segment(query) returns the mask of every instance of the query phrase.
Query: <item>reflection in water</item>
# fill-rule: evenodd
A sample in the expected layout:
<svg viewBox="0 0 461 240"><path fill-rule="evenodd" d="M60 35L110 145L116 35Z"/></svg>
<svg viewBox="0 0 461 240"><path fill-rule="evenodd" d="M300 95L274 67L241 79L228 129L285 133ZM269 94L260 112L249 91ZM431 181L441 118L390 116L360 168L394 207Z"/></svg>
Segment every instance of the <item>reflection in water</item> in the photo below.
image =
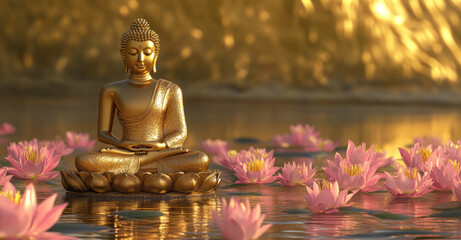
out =
<svg viewBox="0 0 461 240"><path fill-rule="evenodd" d="M67 217L71 216L85 223L105 226L114 228L114 234L116 238L140 239L139 238L153 239L184 238L193 235L205 237L210 230L209 224L212 222L211 215L211 210L218 208L220 204L217 199L195 200L175 200L171 201L167 200L160 201L136 200L117 200L109 201L95 200L84 198L66 197L65 201L69 203L64 213L64 221L72 221ZM158 211L166 214L160 217L137 220L123 218L112 213L123 210L145 210Z"/></svg>
<svg viewBox="0 0 461 240"><path fill-rule="evenodd" d="M336 214L312 214L308 219L306 228L308 236L317 237L338 237L342 236L346 232L348 232L355 229L356 231L357 227L356 225L357 223L353 216L342 215Z"/></svg>

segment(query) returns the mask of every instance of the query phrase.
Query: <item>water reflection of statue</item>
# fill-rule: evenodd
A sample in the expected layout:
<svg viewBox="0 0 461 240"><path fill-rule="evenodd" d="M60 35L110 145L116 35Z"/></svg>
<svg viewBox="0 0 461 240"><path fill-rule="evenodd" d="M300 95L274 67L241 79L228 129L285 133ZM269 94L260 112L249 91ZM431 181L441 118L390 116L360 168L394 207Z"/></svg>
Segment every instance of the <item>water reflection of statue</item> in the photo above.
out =
<svg viewBox="0 0 461 240"><path fill-rule="evenodd" d="M98 137L99 141L115 146L111 148L105 148L98 152L88 152L80 154L76 158L75 163L78 170L95 173L126 173L133 174L139 171L149 171L165 173L180 172L205 172L208 168L209 160L206 154L196 151L190 151L182 147L187 134L183 105L182 92L176 84L162 79L151 78L150 71L156 72L156 64L159 52L159 40L158 36L144 19L136 19L128 30L122 35L120 52L125 65L125 72L131 71L128 79L108 84L103 87L100 93L99 108ZM112 134L112 128L115 113L123 129L123 135L121 140Z"/></svg>

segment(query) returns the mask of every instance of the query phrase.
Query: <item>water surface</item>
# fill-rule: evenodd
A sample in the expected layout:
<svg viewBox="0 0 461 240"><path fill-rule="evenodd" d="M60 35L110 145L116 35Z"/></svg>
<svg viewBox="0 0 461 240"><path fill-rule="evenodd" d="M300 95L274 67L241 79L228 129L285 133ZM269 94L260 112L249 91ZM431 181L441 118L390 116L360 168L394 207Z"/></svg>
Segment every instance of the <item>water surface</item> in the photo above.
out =
<svg viewBox="0 0 461 240"><path fill-rule="evenodd" d="M67 197L58 180L50 182L37 185L40 200L54 192L58 193L58 203L69 202L60 220L61 223L83 223L109 227L103 231L72 234L82 239L97 238L109 239L116 238L181 238L216 239L221 237L211 217L211 211L221 207L221 197L230 198L229 192L256 192L264 195L240 195L239 199L249 199L252 206L259 203L266 216L264 223L274 224L263 237L269 239L294 238L392 238L413 237L460 238L458 231L461 223L458 219L425 217L435 212L431 207L437 204L456 200L450 193L433 192L416 199L395 199L388 192L358 193L350 202L352 206L359 208L381 210L413 217L405 220L395 220L383 219L363 213L333 214L288 214L283 211L293 209L307 209L304 198L306 192L304 187L285 187L270 185L255 185L219 188L215 197L204 199L176 200L126 200L110 201ZM357 143L363 141L398 157L397 147L409 145L414 137L425 135L435 135L447 140L461 138L461 111L456 107L409 105L405 106L385 105L313 105L304 103L224 102L187 101L185 107L189 132L187 147L199 149L199 141L209 138L219 138L231 141L236 138L247 137L260 139L256 146L270 147L273 134L288 133L290 124L308 123L317 127L322 136L339 142L344 146L349 138ZM93 99L71 100L17 99L13 100L3 100L0 106L1 120L15 124L17 132L9 138L15 141L22 140L63 138L66 130L87 131L95 138L97 114L97 105ZM114 212L121 210L151 210L163 212L165 216L141 220L132 220L115 216ZM314 161L314 166L319 168L325 164L325 159L332 158L332 153L309 159L278 158L276 164L280 166L287 161ZM73 168L71 155L62 160L61 167ZM226 171L224 187L236 179ZM249 148L249 144L231 143L231 147L238 149ZM6 157L6 147L4 144L0 150L1 155ZM25 183L18 181L16 185L22 189ZM439 233L450 233L446 236L435 235ZM410 232L414 230L422 230L426 232ZM121 132L118 126L116 132Z"/></svg>

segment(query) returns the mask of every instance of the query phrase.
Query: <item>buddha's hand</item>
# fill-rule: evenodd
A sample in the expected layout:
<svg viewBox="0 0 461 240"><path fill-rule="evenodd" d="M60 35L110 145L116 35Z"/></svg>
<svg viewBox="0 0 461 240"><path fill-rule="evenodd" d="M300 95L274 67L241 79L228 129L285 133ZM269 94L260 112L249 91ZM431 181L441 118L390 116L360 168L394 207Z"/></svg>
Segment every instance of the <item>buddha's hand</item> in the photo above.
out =
<svg viewBox="0 0 461 240"><path fill-rule="evenodd" d="M166 144L162 142L153 141L151 142L139 142L127 141L123 141L120 147L124 148L128 150L136 152L143 151L158 151L162 150L166 148Z"/></svg>

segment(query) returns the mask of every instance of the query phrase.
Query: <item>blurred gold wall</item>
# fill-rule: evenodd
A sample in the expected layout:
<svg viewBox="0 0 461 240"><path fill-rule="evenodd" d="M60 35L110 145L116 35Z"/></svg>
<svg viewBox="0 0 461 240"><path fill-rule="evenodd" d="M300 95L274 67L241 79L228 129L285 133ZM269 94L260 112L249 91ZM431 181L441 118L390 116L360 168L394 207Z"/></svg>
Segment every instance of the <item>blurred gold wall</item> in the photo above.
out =
<svg viewBox="0 0 461 240"><path fill-rule="evenodd" d="M138 17L146 18L160 37L161 46L157 76L172 80L184 86L200 83L244 89L256 86L278 85L298 88L342 90L365 85L374 88L424 88L459 89L461 69L460 29L461 0L274 0L268 1L246 0L206 0L202 1L188 0L155 1L143 0L69 0L65 1L45 0L24 1L4 0L0 2L0 80L3 91L20 92L25 89L47 89L51 91L75 84L82 86L100 85L126 77L119 54L119 44L121 33L128 28L132 20Z"/></svg>

